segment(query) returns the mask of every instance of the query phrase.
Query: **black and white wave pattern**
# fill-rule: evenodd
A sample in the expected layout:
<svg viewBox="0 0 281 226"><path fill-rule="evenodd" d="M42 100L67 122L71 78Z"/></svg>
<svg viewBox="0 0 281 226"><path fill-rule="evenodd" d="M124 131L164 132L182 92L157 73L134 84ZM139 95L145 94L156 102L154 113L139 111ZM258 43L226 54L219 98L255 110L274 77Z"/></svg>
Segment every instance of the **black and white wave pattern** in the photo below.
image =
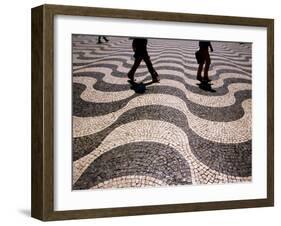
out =
<svg viewBox="0 0 281 226"><path fill-rule="evenodd" d="M246 182L251 181L252 170L251 97L252 82L251 57L251 44L244 43L212 42L214 51L211 55L211 64L209 76L212 80L212 88L217 92L207 92L199 88L196 76L198 66L194 54L198 47L198 41L154 39L148 39L148 51L152 62L159 75L160 83L156 83L149 86L144 94L137 94L132 90L127 82L127 74L134 62L131 41L127 38L109 37L109 41L102 44L97 44L97 37L88 35L73 35L73 189L84 189L157 186ZM150 81L151 77L143 62L138 69L135 76L137 81Z"/></svg>

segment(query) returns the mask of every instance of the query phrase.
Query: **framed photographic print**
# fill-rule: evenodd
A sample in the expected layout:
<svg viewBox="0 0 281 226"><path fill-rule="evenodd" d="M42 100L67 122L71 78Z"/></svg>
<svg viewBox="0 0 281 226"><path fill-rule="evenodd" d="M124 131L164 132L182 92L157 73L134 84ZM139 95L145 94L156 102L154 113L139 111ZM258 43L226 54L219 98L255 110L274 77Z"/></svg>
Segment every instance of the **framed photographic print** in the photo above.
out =
<svg viewBox="0 0 281 226"><path fill-rule="evenodd" d="M43 5L32 9L32 216L45 221L55 220L106 217L196 211L273 206L274 202L274 40L274 20L268 19L203 15L54 5Z"/></svg>

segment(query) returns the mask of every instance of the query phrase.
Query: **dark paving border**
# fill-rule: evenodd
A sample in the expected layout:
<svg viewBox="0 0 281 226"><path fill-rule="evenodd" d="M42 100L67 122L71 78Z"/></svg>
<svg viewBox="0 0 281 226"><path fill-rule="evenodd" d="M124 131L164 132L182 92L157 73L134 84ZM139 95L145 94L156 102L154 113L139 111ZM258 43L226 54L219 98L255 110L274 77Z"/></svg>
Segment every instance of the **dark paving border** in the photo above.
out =
<svg viewBox="0 0 281 226"><path fill-rule="evenodd" d="M159 143L147 142L139 142L137 143L132 143L117 147L105 153L99 157L86 169L78 180L73 186L73 190L82 189L88 189L104 181L118 177L131 175L150 176L160 180L169 185L175 185L192 184L190 168L186 160L177 151L170 147Z"/></svg>
<svg viewBox="0 0 281 226"><path fill-rule="evenodd" d="M236 100L234 104L226 107L208 107L194 103L188 99L183 91L174 87L166 86L160 86L148 86L145 94L141 95L152 94L167 94L175 96L183 100L186 104L189 110L194 114L198 116L209 120L216 121L231 121L236 120L242 117L244 113L241 103L246 99L251 98L251 90L245 90L239 91L234 94ZM72 104L73 110L73 116L86 117L104 115L109 113L114 112L126 106L128 102L134 98L140 94L134 94L130 97L122 100L109 103L93 103L84 101L80 97L81 93L85 90L85 86L81 84L73 83L73 100ZM221 92L228 93L228 88L216 90L219 95ZM200 92L207 92L195 87L189 87L189 88L201 90ZM232 79L228 79L225 83L230 83ZM94 87L99 87L99 82Z"/></svg>
<svg viewBox="0 0 281 226"><path fill-rule="evenodd" d="M121 125L127 123L137 120L159 120L171 123L182 129L187 134L191 150L198 159L210 168L228 175L245 177L251 175L251 160L252 144L251 140L242 143L234 144L228 144L213 142L203 138L198 135L189 128L188 121L185 115L181 112L172 108L159 105L155 106L139 107L131 110L121 115L115 123L96 134L73 139L73 161L77 160L97 148L106 136L116 128Z"/></svg>

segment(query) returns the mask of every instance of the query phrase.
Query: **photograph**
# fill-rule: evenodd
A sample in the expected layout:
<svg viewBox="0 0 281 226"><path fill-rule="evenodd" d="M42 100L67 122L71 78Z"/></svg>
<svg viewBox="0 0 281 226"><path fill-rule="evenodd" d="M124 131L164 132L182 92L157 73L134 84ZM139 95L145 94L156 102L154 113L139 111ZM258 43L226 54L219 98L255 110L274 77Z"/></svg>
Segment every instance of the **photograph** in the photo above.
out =
<svg viewBox="0 0 281 226"><path fill-rule="evenodd" d="M146 10L84 6L45 4L32 8L31 17L31 97L32 129L31 140L31 216L42 221L47 221L189 212L266 207L274 207L274 18L234 15L230 13L214 14Z"/></svg>
<svg viewBox="0 0 281 226"><path fill-rule="evenodd" d="M211 186L215 184L252 183L252 42L233 42L217 40L205 40L173 39L149 37L127 37L93 34L72 34L72 151L72 190L153 188L173 186Z"/></svg>

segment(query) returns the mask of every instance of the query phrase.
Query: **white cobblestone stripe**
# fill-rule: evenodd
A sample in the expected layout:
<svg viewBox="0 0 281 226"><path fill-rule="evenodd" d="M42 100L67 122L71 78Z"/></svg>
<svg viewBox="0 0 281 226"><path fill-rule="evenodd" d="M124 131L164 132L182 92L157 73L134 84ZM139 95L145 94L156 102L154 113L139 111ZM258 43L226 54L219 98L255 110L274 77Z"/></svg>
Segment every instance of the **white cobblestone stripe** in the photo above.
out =
<svg viewBox="0 0 281 226"><path fill-rule="evenodd" d="M92 48L92 46L84 46L89 49L87 49L82 52L78 50L74 49L74 54L80 54L80 59L87 58L85 57L94 59L99 57L97 56L113 55L118 52L121 55L127 55L132 53L131 41L124 42L123 44L111 45L110 51L106 45L104 48ZM152 58L158 55L167 54L176 54L188 57L194 58L194 53L198 48L198 46L191 48L183 46L179 47L172 47L170 46L162 47L148 45L148 50ZM231 62L244 63L251 60L251 55L246 54L241 52L237 53L233 53L233 51L221 51L221 46L219 46L214 53L210 53L213 57L214 55L214 59L220 59L225 60L226 57ZM188 44L186 42L182 44L184 45L190 45L190 41L188 41Z"/></svg>
<svg viewBox="0 0 281 226"><path fill-rule="evenodd" d="M238 120L231 122L220 122L205 120L191 113L186 106L185 102L179 98L171 95L161 94L149 94L151 95L139 96L128 102L126 106L118 111L110 113L109 114L95 117L79 117L73 116L73 137L77 137L86 136L104 129L116 121L120 115L121 115L125 112L138 106L153 105L157 105L159 104L177 109L183 112L187 117L190 128L196 133L202 137L211 141L226 143L240 143L251 139L251 99L245 100L242 104L245 113L243 117Z"/></svg>
<svg viewBox="0 0 281 226"><path fill-rule="evenodd" d="M163 61L155 63L154 64L155 69L162 66L163 67L171 67L184 70L184 73L191 75L196 76L197 72L197 64L189 64L189 67L185 67L182 65L178 63L172 63L162 62ZM113 76L111 75L112 69L111 71L107 70L103 71L103 70L108 68L101 67L95 66L97 67L89 67L77 69L74 71L74 75L78 73L85 72L102 72L108 76ZM122 61L113 61L108 64L111 64L116 65L117 67L116 71L124 73L129 73L127 72L131 69L124 66ZM225 66L221 65L214 65L209 71L209 76L211 77L217 74L219 70L221 70L225 69ZM241 73L250 76L250 73L241 69L236 66L227 65L228 70L234 70L238 73ZM140 73L147 72L147 68L143 67L142 67L138 69L138 73ZM133 60L128 60L127 63L132 65L133 64ZM98 62L94 64L101 63L99 62Z"/></svg>
<svg viewBox="0 0 281 226"><path fill-rule="evenodd" d="M80 56L85 61L83 62L90 61L86 58L101 58L101 53L97 54L96 50L102 49L105 50L103 54L106 56L110 56L115 55L117 49L120 56L128 53L131 55L132 52L131 47L131 41L122 39L123 41L111 44L106 44L107 46L101 48L101 46L96 47L96 45L90 45L92 46L85 45L89 50L84 50L82 55L78 50L78 55L74 50L74 59L76 59L76 55ZM148 49L151 54L153 60L154 54L157 56L160 54L165 53L165 51L176 51L176 53L185 54L187 58L193 58L194 52L197 48L198 43L194 42L192 45L190 40L187 46L184 41L181 45L176 45L172 46L170 41L166 47L162 45L152 44L150 42ZM239 53L235 52L231 49L228 48L224 49L220 48L224 45L220 44L214 53L212 53L212 58L215 60L219 59L223 60L227 59L229 64L236 61L236 66L239 66L239 64L246 64L250 63L250 58L251 54L245 54L246 52L248 53L250 51L246 48L243 54L242 48L240 48ZM234 47L234 49L238 49L237 43ZM217 43L213 45L217 48ZM108 45L112 48L109 49L107 47ZM77 44L75 49L78 48ZM115 48L116 50L110 51ZM151 40L152 43L155 40ZM83 64L82 60L81 61Z"/></svg>
<svg viewBox="0 0 281 226"><path fill-rule="evenodd" d="M74 55L73 62L78 63L83 63L83 66L77 66L73 68L76 70L82 68L86 66L93 66L101 61L105 62L110 63L109 61L115 56L115 58L123 59L126 63L131 64L133 63L132 54L132 50L124 52L124 49L122 52L114 51L116 52L106 54L104 57L100 57L96 59L96 53L93 53L93 51L86 51L81 54L81 52ZM151 59L155 65L162 61L167 61L178 62L178 65L174 66L197 66L197 63L195 59L193 59L194 54L194 50L187 54L176 51L165 50L160 52L151 52ZM251 62L238 62L234 60L227 60L224 58L216 55L212 57L213 64L216 66L220 64L226 64L235 68L235 69L248 70L251 65ZM80 58L85 58L83 59Z"/></svg>
<svg viewBox="0 0 281 226"><path fill-rule="evenodd" d="M148 49L153 55L154 51L159 53L165 51L173 50L179 52L188 54L193 53L195 49L196 51L198 48L198 42L196 42L188 41L188 46L186 41L182 41L180 45L179 44L175 45L171 44L171 42L167 42L167 46L163 40L161 40L161 45L158 45L152 42L160 42L157 40L150 39L150 43L148 45ZM120 42L110 43L106 43L106 46L88 45L84 44L79 46L95 51L102 51L100 52L95 52L100 55L105 54L111 54L115 52L111 50L127 50L131 51L131 40L122 39ZM236 44L232 47L235 47L232 49L228 48L232 45L228 43L228 47L224 47L223 44L219 43L213 43L214 47L217 47L215 53L213 54L217 53L221 55L227 56L234 59L238 57L238 60L248 60L251 56L248 49L243 50L239 48L239 52L234 51L233 49L236 49L238 45ZM80 45L76 44L75 49ZM109 50L108 46L112 47Z"/></svg>
<svg viewBox="0 0 281 226"><path fill-rule="evenodd" d="M97 185L94 186L90 189L103 188L132 188L141 187L139 188L147 187L164 186L168 186L167 184L160 180L152 177L150 176L130 175L131 176L126 176L118 177L102 182Z"/></svg>
<svg viewBox="0 0 281 226"><path fill-rule="evenodd" d="M113 75L112 74L112 70L107 68L93 67L95 68L83 69L82 69L76 72L78 73L85 72L94 72L103 73L104 75L104 81L109 83L112 84L126 84L128 79L123 77L117 78ZM183 69L183 71L178 70L180 71L165 69L161 69L157 70L159 74L173 74L173 76L176 76L184 79L186 84L192 85L197 87L198 81L195 76L194 72L193 71L194 78L192 79L186 76L185 75L185 69ZM231 78L240 78L250 80L249 76L243 74L224 72L222 74L221 72L219 78L212 81L213 85L214 84L213 88L218 88L222 86L223 84L224 79ZM111 62L103 61L99 61L98 64L106 63L108 65L112 65L117 66L117 70L119 70L119 72L126 72L130 69L129 68L123 69L125 68L119 69L120 65L122 65L122 62L118 61L109 61ZM142 80L148 77L150 77L150 75L145 69L141 70L146 74L138 78L138 80ZM163 64L161 64L166 66L164 67L170 66L167 64ZM211 74L210 77L214 76L214 74ZM77 77L81 77L79 74ZM74 80L75 83L78 80Z"/></svg>
<svg viewBox="0 0 281 226"><path fill-rule="evenodd" d="M198 160L193 154L190 149L188 137L183 130L173 124L162 121L150 120L138 120L118 127L109 134L104 140L101 145L90 153L83 157L73 163L73 183L75 183L92 162L100 156L114 148L122 145L134 142L155 142L170 146L179 152L186 160L189 164L191 170L192 180L192 184L200 183L204 183L210 180L211 178L218 183L222 183L223 181L228 180L229 176L211 169ZM247 181L247 178L241 177L235 177L231 176L232 180L236 178L240 181ZM206 172L210 176L206 177Z"/></svg>
<svg viewBox="0 0 281 226"><path fill-rule="evenodd" d="M238 83L230 84L228 87L229 92L222 96L210 96L202 95L189 91L185 86L185 85L180 82L173 80L166 79L162 79L160 83L155 83L150 86L170 86L182 90L185 94L187 99L194 103L210 107L224 107L232 105L235 103L236 99L234 95L236 92L244 90L251 90L251 84L245 83ZM85 101L89 102L98 103L108 103L116 101L123 100L135 94L134 90L128 90L113 92L108 92L110 91L105 92L94 89L93 86L98 81L94 78L83 76L79 77L74 77L72 82L77 83L83 84L87 87L82 93L80 97ZM219 88L215 86L223 84L223 79L220 79L215 83L214 88ZM171 73L171 71L165 70L159 70L163 73ZM226 75L225 78L230 78L231 76ZM195 84L196 87L196 81L189 82Z"/></svg>

